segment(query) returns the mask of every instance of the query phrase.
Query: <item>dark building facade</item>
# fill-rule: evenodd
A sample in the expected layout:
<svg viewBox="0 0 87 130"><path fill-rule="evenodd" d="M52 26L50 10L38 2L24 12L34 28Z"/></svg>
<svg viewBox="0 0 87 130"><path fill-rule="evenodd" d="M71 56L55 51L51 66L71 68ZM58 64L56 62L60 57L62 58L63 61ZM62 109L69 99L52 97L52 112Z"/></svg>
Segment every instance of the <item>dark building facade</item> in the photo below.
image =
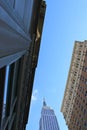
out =
<svg viewBox="0 0 87 130"><path fill-rule="evenodd" d="M43 101L43 105L41 113L40 123L39 126L39 130L59 130L59 128L56 116L53 109L47 106L45 101Z"/></svg>
<svg viewBox="0 0 87 130"><path fill-rule="evenodd" d="M0 130L25 130L28 119L30 104L31 97L32 91L35 72L35 70L37 66L39 52L41 40L43 24L45 15L46 5L45 1L41 0L22 0L24 1L18 0L0 0Z"/></svg>
<svg viewBox="0 0 87 130"><path fill-rule="evenodd" d="M68 124L68 129L71 130L86 130L87 128L87 41L82 42L78 41L76 41L75 44L73 52L72 57L69 73L67 82L65 92L63 101L61 110L63 113L65 119L66 121L67 126Z"/></svg>

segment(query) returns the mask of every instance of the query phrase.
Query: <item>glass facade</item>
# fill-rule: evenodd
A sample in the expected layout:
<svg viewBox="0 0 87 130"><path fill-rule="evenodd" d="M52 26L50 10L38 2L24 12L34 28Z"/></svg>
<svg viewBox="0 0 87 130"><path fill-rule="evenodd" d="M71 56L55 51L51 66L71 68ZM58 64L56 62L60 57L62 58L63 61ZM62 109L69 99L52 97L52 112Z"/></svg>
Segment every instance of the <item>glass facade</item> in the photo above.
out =
<svg viewBox="0 0 87 130"><path fill-rule="evenodd" d="M40 124L39 130L59 130L59 128L56 116L53 109L52 109L46 105L45 101L44 100L43 105L41 113Z"/></svg>

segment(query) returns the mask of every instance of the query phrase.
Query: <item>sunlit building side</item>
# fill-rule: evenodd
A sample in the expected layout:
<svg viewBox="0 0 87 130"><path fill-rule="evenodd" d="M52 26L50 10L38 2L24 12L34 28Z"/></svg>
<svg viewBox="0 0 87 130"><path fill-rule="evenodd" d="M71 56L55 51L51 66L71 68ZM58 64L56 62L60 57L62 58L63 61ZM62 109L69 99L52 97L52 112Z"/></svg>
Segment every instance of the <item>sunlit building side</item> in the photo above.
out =
<svg viewBox="0 0 87 130"><path fill-rule="evenodd" d="M86 130L87 128L87 41L82 42L78 41L75 42L75 43L73 52L72 57L70 68L67 81L66 87L62 104L61 110L63 114L66 121L66 123L68 127L69 130Z"/></svg>
<svg viewBox="0 0 87 130"><path fill-rule="evenodd" d="M26 129L26 125L28 122L29 111L32 91L35 73L35 70L37 66L39 52L41 40L43 25L45 15L46 5L45 1L41 0L0 0L0 130L24 130Z"/></svg>

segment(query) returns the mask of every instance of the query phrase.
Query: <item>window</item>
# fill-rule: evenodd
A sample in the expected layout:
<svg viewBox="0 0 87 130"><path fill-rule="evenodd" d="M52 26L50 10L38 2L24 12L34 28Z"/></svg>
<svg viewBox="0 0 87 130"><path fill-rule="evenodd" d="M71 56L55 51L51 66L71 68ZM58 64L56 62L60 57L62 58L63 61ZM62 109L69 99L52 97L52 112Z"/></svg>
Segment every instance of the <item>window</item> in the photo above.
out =
<svg viewBox="0 0 87 130"><path fill-rule="evenodd" d="M77 121L77 127L79 125L79 121Z"/></svg>
<svg viewBox="0 0 87 130"><path fill-rule="evenodd" d="M81 106L81 110L83 110L83 106Z"/></svg>
<svg viewBox="0 0 87 130"><path fill-rule="evenodd" d="M87 84L87 79L85 79L85 84Z"/></svg>
<svg viewBox="0 0 87 130"><path fill-rule="evenodd" d="M85 55L86 57L87 55L87 50Z"/></svg>
<svg viewBox="0 0 87 130"><path fill-rule="evenodd" d="M84 102L85 102L84 98L83 101Z"/></svg>
<svg viewBox="0 0 87 130"><path fill-rule="evenodd" d="M87 123L86 123L84 125L87 129Z"/></svg>
<svg viewBox="0 0 87 130"><path fill-rule="evenodd" d="M86 90L85 96L87 96L87 92Z"/></svg>
<svg viewBox="0 0 87 130"><path fill-rule="evenodd" d="M85 67L83 65L82 70L83 72Z"/></svg>
<svg viewBox="0 0 87 130"><path fill-rule="evenodd" d="M85 69L85 72L87 72L87 66Z"/></svg>
<svg viewBox="0 0 87 130"><path fill-rule="evenodd" d="M83 114L85 115L86 114L86 110L84 108Z"/></svg>
<svg viewBox="0 0 87 130"><path fill-rule="evenodd" d="M80 47L84 46L82 45L81 43Z"/></svg>
<svg viewBox="0 0 87 130"><path fill-rule="evenodd" d="M79 126L79 130L81 130L81 126Z"/></svg>
<svg viewBox="0 0 87 130"><path fill-rule="evenodd" d="M80 60L80 58L77 58L77 60Z"/></svg>

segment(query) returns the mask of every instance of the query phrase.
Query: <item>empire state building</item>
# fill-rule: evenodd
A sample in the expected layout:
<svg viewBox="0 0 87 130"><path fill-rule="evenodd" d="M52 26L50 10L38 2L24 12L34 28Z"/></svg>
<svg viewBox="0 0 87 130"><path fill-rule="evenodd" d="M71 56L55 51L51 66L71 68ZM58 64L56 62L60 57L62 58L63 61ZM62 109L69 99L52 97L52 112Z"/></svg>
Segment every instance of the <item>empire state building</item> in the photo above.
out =
<svg viewBox="0 0 87 130"><path fill-rule="evenodd" d="M43 105L41 113L40 123L39 126L39 130L59 130L59 128L56 116L53 109L52 109L48 106L47 106L45 101L43 101Z"/></svg>

